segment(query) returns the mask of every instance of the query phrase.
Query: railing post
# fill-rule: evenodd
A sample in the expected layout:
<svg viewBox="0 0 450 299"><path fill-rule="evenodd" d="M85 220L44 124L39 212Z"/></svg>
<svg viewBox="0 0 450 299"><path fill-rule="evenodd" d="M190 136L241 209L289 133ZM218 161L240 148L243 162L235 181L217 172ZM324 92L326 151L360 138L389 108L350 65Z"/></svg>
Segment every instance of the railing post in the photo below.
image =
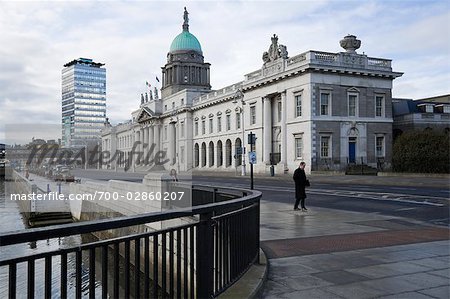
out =
<svg viewBox="0 0 450 299"><path fill-rule="evenodd" d="M214 271L213 267L214 263L214 236L213 238L214 231L212 218L212 213L207 213L205 214L200 214L200 222L197 227L196 246L196 280L197 298L213 298Z"/></svg>

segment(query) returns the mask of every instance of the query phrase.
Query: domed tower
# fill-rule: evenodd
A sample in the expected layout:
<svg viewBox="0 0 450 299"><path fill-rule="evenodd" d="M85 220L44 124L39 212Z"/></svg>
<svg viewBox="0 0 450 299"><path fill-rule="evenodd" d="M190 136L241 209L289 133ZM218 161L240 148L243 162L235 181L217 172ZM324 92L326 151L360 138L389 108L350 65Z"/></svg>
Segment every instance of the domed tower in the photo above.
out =
<svg viewBox="0 0 450 299"><path fill-rule="evenodd" d="M182 27L183 31L175 37L171 44L169 52L167 56L167 63L162 69L163 82L162 83L162 98L166 97L179 91L185 89L210 90L210 71L209 73L210 63L205 63L200 43L193 34L189 32L189 21L187 9L184 7L184 21Z"/></svg>

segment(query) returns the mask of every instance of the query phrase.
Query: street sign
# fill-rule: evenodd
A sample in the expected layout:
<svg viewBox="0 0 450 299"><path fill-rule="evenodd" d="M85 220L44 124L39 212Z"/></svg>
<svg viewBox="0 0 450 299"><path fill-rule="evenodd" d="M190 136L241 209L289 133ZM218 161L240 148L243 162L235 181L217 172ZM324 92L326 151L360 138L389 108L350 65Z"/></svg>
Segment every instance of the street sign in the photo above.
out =
<svg viewBox="0 0 450 299"><path fill-rule="evenodd" d="M256 134L252 133L248 134L248 144L253 144L253 146L256 142Z"/></svg>
<svg viewBox="0 0 450 299"><path fill-rule="evenodd" d="M256 153L257 152L251 151L253 152L249 152L249 163L252 164L256 164L256 158L257 160Z"/></svg>

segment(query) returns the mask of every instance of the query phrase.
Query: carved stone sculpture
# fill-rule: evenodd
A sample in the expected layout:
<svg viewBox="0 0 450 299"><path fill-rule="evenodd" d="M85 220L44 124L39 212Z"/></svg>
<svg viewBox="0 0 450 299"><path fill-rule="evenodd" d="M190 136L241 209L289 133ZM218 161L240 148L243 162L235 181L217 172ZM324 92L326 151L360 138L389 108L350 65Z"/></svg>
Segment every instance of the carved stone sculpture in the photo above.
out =
<svg viewBox="0 0 450 299"><path fill-rule="evenodd" d="M263 53L262 60L263 58L264 63L268 63L269 62L274 61L280 58L286 59L288 58L288 54L287 47L284 45L278 45L278 37L275 33L271 39L272 43L271 44L268 51Z"/></svg>
<svg viewBox="0 0 450 299"><path fill-rule="evenodd" d="M341 47L345 49L347 52L352 53L356 53L356 51L361 45L361 41L356 38L356 36L352 35L346 35L340 42Z"/></svg>

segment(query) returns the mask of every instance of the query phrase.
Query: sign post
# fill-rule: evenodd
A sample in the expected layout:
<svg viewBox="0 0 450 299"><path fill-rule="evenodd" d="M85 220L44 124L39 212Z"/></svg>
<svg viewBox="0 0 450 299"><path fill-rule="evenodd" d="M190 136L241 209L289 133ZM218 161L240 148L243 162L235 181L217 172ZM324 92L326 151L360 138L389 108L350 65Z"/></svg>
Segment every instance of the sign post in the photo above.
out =
<svg viewBox="0 0 450 299"><path fill-rule="evenodd" d="M256 164L256 152L254 152L254 147L253 147L256 141L256 135L251 132L248 135L248 144L250 144L249 160L250 166L250 176L251 182L250 189L253 190L254 188L254 182L253 169L253 165Z"/></svg>

